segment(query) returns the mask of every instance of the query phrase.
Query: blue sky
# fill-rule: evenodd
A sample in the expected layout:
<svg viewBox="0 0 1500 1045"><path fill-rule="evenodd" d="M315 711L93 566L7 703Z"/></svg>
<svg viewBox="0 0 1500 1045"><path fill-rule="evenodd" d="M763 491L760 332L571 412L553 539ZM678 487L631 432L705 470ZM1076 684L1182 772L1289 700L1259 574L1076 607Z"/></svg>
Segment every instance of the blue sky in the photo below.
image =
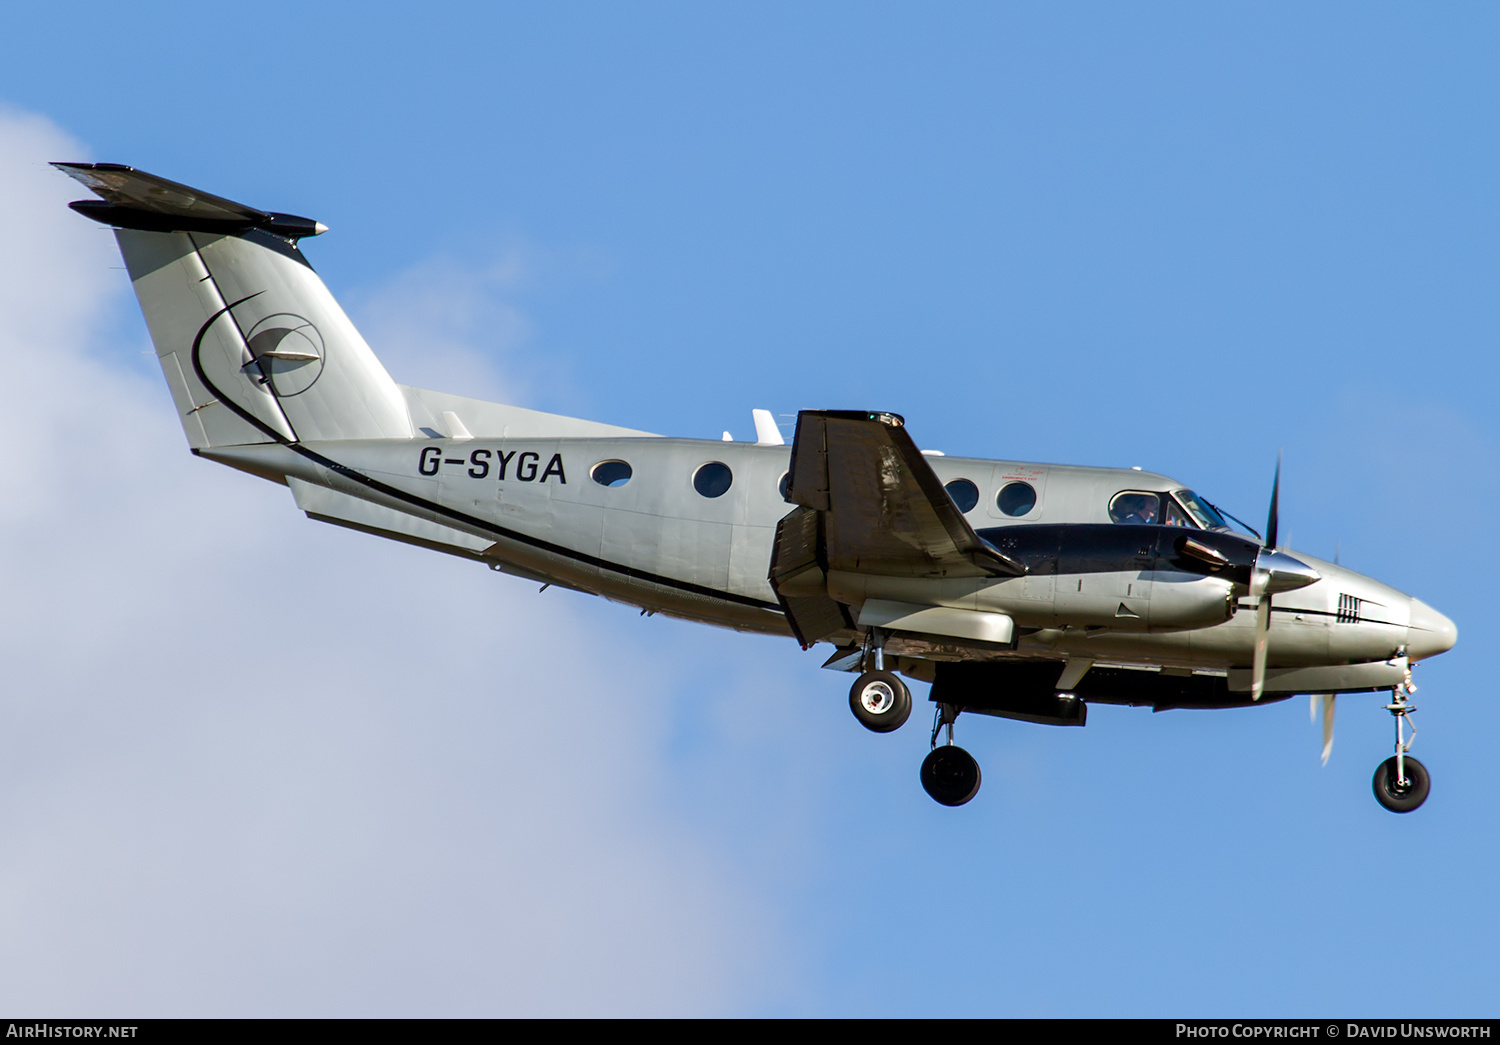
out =
<svg viewBox="0 0 1500 1045"><path fill-rule="evenodd" d="M0 707L0 914L0 1008L63 1014L678 1013L854 1015L1492 1015L1497 974L1495 704L1485 658L1496 620L1484 531L1500 504L1496 358L1498 15L1487 5L621 5L82 5L8 12L0 70L8 365L24 396L4 430L28 452L6 465L7 698ZM108 238L60 207L73 194L46 159L123 161L256 206L310 215L332 227L307 253L400 380L677 435L751 437L750 408L867 407L902 412L920 444L960 454L1145 467L1174 475L1252 522L1263 518L1277 450L1284 450L1282 538L1419 595L1459 623L1460 646L1419 670L1418 753L1435 777L1429 805L1403 818L1375 806L1368 777L1391 743L1378 696L1341 699L1333 760L1323 769L1304 700L1218 714L1096 707L1084 731L963 719L959 738L984 764L985 788L968 808L940 810L917 787L924 717L891 737L866 734L847 712L847 682L794 645L654 618L306 522L281 490L188 457Z"/></svg>

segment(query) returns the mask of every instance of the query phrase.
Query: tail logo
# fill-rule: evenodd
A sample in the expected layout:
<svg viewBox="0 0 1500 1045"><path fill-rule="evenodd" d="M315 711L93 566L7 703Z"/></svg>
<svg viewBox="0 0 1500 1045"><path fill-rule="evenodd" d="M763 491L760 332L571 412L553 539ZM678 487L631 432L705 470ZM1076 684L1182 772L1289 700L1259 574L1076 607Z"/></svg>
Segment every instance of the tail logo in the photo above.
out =
<svg viewBox="0 0 1500 1045"><path fill-rule="evenodd" d="M242 367L243 372L258 384L267 387L277 398L288 398L305 392L317 381L323 371L326 355L323 338L315 325L305 318L291 313L277 313L262 318L244 336L252 359Z"/></svg>

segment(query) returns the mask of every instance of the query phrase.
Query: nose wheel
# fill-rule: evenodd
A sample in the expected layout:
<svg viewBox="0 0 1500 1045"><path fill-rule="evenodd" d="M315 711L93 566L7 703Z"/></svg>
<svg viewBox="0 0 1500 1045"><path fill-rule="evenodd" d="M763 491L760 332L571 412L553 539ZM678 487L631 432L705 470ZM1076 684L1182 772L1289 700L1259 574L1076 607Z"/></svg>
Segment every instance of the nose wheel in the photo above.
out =
<svg viewBox="0 0 1500 1045"><path fill-rule="evenodd" d="M1416 759L1409 756L1402 757L1399 764L1395 755L1380 764L1374 774L1373 788L1376 799L1385 809L1398 813L1412 812L1424 803L1430 790L1430 778L1424 766Z"/></svg>
<svg viewBox="0 0 1500 1045"><path fill-rule="evenodd" d="M1393 701L1385 707L1393 716L1395 727L1395 754L1380 764L1375 772L1372 783L1376 799L1387 810L1397 813L1406 813L1418 809L1427 799L1430 789L1430 777L1424 765L1407 753L1415 737L1416 729L1409 717L1416 709L1407 699L1409 693L1415 691L1408 674L1407 680L1393 689ZM1410 737L1405 733L1410 726Z"/></svg>
<svg viewBox="0 0 1500 1045"><path fill-rule="evenodd" d="M961 709L949 704L938 704L932 735L932 750L922 763L920 777L924 790L936 801L944 806L956 807L967 803L976 795L981 785L982 775L977 761L966 751L953 743L953 723ZM946 725L947 731L947 743L939 746L936 739Z"/></svg>

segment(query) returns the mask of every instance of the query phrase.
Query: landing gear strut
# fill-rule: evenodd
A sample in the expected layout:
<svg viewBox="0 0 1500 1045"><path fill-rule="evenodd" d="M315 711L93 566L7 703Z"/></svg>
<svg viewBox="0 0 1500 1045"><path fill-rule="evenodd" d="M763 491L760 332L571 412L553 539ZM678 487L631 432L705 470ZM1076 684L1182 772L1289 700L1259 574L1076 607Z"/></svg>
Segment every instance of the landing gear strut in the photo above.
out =
<svg viewBox="0 0 1500 1045"><path fill-rule="evenodd" d="M1422 763L1407 754L1415 737L1416 729L1408 717L1417 709L1407 701L1408 693L1416 691L1408 676L1407 680L1393 689L1393 700L1386 707L1395 720L1395 754L1380 764L1374 775L1373 788L1376 799L1385 809L1398 813L1408 813L1418 808L1425 802L1430 790L1430 777ZM1410 736L1406 736L1406 727L1410 727Z"/></svg>
<svg viewBox="0 0 1500 1045"><path fill-rule="evenodd" d="M947 806L960 806L971 800L978 792L981 782L980 767L970 754L953 743L953 724L960 710L956 705L939 703L937 707L931 739L932 750L922 763L920 776L923 788L935 801ZM947 743L939 747L937 740L945 725L947 730Z"/></svg>

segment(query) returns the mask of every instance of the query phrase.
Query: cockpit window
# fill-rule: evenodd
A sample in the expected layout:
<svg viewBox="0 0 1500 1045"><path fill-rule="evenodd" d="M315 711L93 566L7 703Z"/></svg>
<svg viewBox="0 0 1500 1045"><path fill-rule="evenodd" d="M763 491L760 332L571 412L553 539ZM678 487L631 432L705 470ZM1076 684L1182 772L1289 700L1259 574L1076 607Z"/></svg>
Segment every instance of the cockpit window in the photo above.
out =
<svg viewBox="0 0 1500 1045"><path fill-rule="evenodd" d="M1111 501L1109 511L1112 521L1121 524L1156 524L1160 518L1161 497L1156 493L1133 491L1126 491L1117 494Z"/></svg>
<svg viewBox="0 0 1500 1045"><path fill-rule="evenodd" d="M1175 491L1175 496L1200 525L1206 529L1229 529L1228 524L1215 508L1192 491L1186 489Z"/></svg>
<svg viewBox="0 0 1500 1045"><path fill-rule="evenodd" d="M1164 507L1163 520L1164 525L1180 527L1195 528L1189 520L1187 513L1173 500L1168 499Z"/></svg>

